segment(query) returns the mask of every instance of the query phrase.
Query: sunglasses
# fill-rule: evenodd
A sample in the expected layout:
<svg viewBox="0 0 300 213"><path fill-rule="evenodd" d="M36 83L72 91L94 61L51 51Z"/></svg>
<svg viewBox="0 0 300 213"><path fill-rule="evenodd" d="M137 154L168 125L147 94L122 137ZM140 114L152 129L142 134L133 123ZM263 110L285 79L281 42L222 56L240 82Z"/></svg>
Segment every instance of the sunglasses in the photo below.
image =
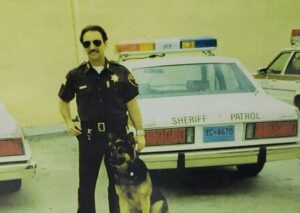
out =
<svg viewBox="0 0 300 213"><path fill-rule="evenodd" d="M83 41L82 44L85 48L89 48L91 44L91 42L93 42L93 44L97 47L101 46L102 43L101 40L92 40L94 41Z"/></svg>

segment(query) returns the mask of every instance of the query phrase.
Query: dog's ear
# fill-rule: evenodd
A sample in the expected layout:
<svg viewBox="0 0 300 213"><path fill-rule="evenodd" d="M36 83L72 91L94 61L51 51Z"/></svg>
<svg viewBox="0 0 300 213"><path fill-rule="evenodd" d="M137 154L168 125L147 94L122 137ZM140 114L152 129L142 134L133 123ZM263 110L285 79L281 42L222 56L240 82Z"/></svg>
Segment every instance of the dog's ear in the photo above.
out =
<svg viewBox="0 0 300 213"><path fill-rule="evenodd" d="M132 145L136 143L135 140L133 132L129 132L127 136L127 139L128 143Z"/></svg>
<svg viewBox="0 0 300 213"><path fill-rule="evenodd" d="M108 139L109 141L113 141L116 140L116 135L114 133L110 132L108 134Z"/></svg>
<svg viewBox="0 0 300 213"><path fill-rule="evenodd" d="M108 143L109 147L113 145L111 144L115 144L114 143L117 139L116 135L115 134L110 132L109 134L108 132Z"/></svg>
<svg viewBox="0 0 300 213"><path fill-rule="evenodd" d="M131 132L127 134L127 141L126 139L127 144L130 148L130 149L129 153L132 159L135 159L136 157L136 152L135 148L136 146L136 142L134 136L135 135Z"/></svg>
<svg viewBox="0 0 300 213"><path fill-rule="evenodd" d="M131 143L134 142L134 137L133 132L129 132L127 135L127 141Z"/></svg>

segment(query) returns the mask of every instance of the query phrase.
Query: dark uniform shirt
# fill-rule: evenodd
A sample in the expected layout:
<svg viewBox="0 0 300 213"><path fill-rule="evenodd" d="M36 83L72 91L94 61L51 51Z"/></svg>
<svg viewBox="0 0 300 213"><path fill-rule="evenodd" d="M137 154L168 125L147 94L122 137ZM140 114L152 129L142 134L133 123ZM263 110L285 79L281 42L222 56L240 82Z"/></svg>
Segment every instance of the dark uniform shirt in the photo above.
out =
<svg viewBox="0 0 300 213"><path fill-rule="evenodd" d="M111 123L120 120L124 121L125 118L127 122L127 102L138 96L138 86L130 72L123 66L111 61L106 60L104 68L99 75L96 70L94 70L90 64L85 62L78 67L68 72L66 79L66 83L61 86L59 93L59 97L63 100L67 102L71 101L76 96L78 112L81 122L100 122L110 120Z"/></svg>

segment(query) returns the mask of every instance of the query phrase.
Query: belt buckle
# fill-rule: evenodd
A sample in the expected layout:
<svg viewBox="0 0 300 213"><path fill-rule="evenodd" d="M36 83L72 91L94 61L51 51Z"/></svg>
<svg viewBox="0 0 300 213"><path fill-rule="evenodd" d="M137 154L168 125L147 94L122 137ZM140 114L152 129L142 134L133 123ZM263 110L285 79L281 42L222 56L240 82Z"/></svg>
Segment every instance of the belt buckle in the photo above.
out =
<svg viewBox="0 0 300 213"><path fill-rule="evenodd" d="M105 123L103 122L98 122L97 124L97 128L99 132L105 132Z"/></svg>

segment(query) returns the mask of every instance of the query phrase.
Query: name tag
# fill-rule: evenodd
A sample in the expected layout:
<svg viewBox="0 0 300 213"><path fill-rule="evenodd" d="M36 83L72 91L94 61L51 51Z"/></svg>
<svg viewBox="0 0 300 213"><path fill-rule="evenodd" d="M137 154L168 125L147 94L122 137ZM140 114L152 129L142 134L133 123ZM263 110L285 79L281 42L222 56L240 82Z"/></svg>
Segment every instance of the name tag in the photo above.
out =
<svg viewBox="0 0 300 213"><path fill-rule="evenodd" d="M87 85L82 85L84 86L80 86L79 89L81 90L87 88Z"/></svg>

